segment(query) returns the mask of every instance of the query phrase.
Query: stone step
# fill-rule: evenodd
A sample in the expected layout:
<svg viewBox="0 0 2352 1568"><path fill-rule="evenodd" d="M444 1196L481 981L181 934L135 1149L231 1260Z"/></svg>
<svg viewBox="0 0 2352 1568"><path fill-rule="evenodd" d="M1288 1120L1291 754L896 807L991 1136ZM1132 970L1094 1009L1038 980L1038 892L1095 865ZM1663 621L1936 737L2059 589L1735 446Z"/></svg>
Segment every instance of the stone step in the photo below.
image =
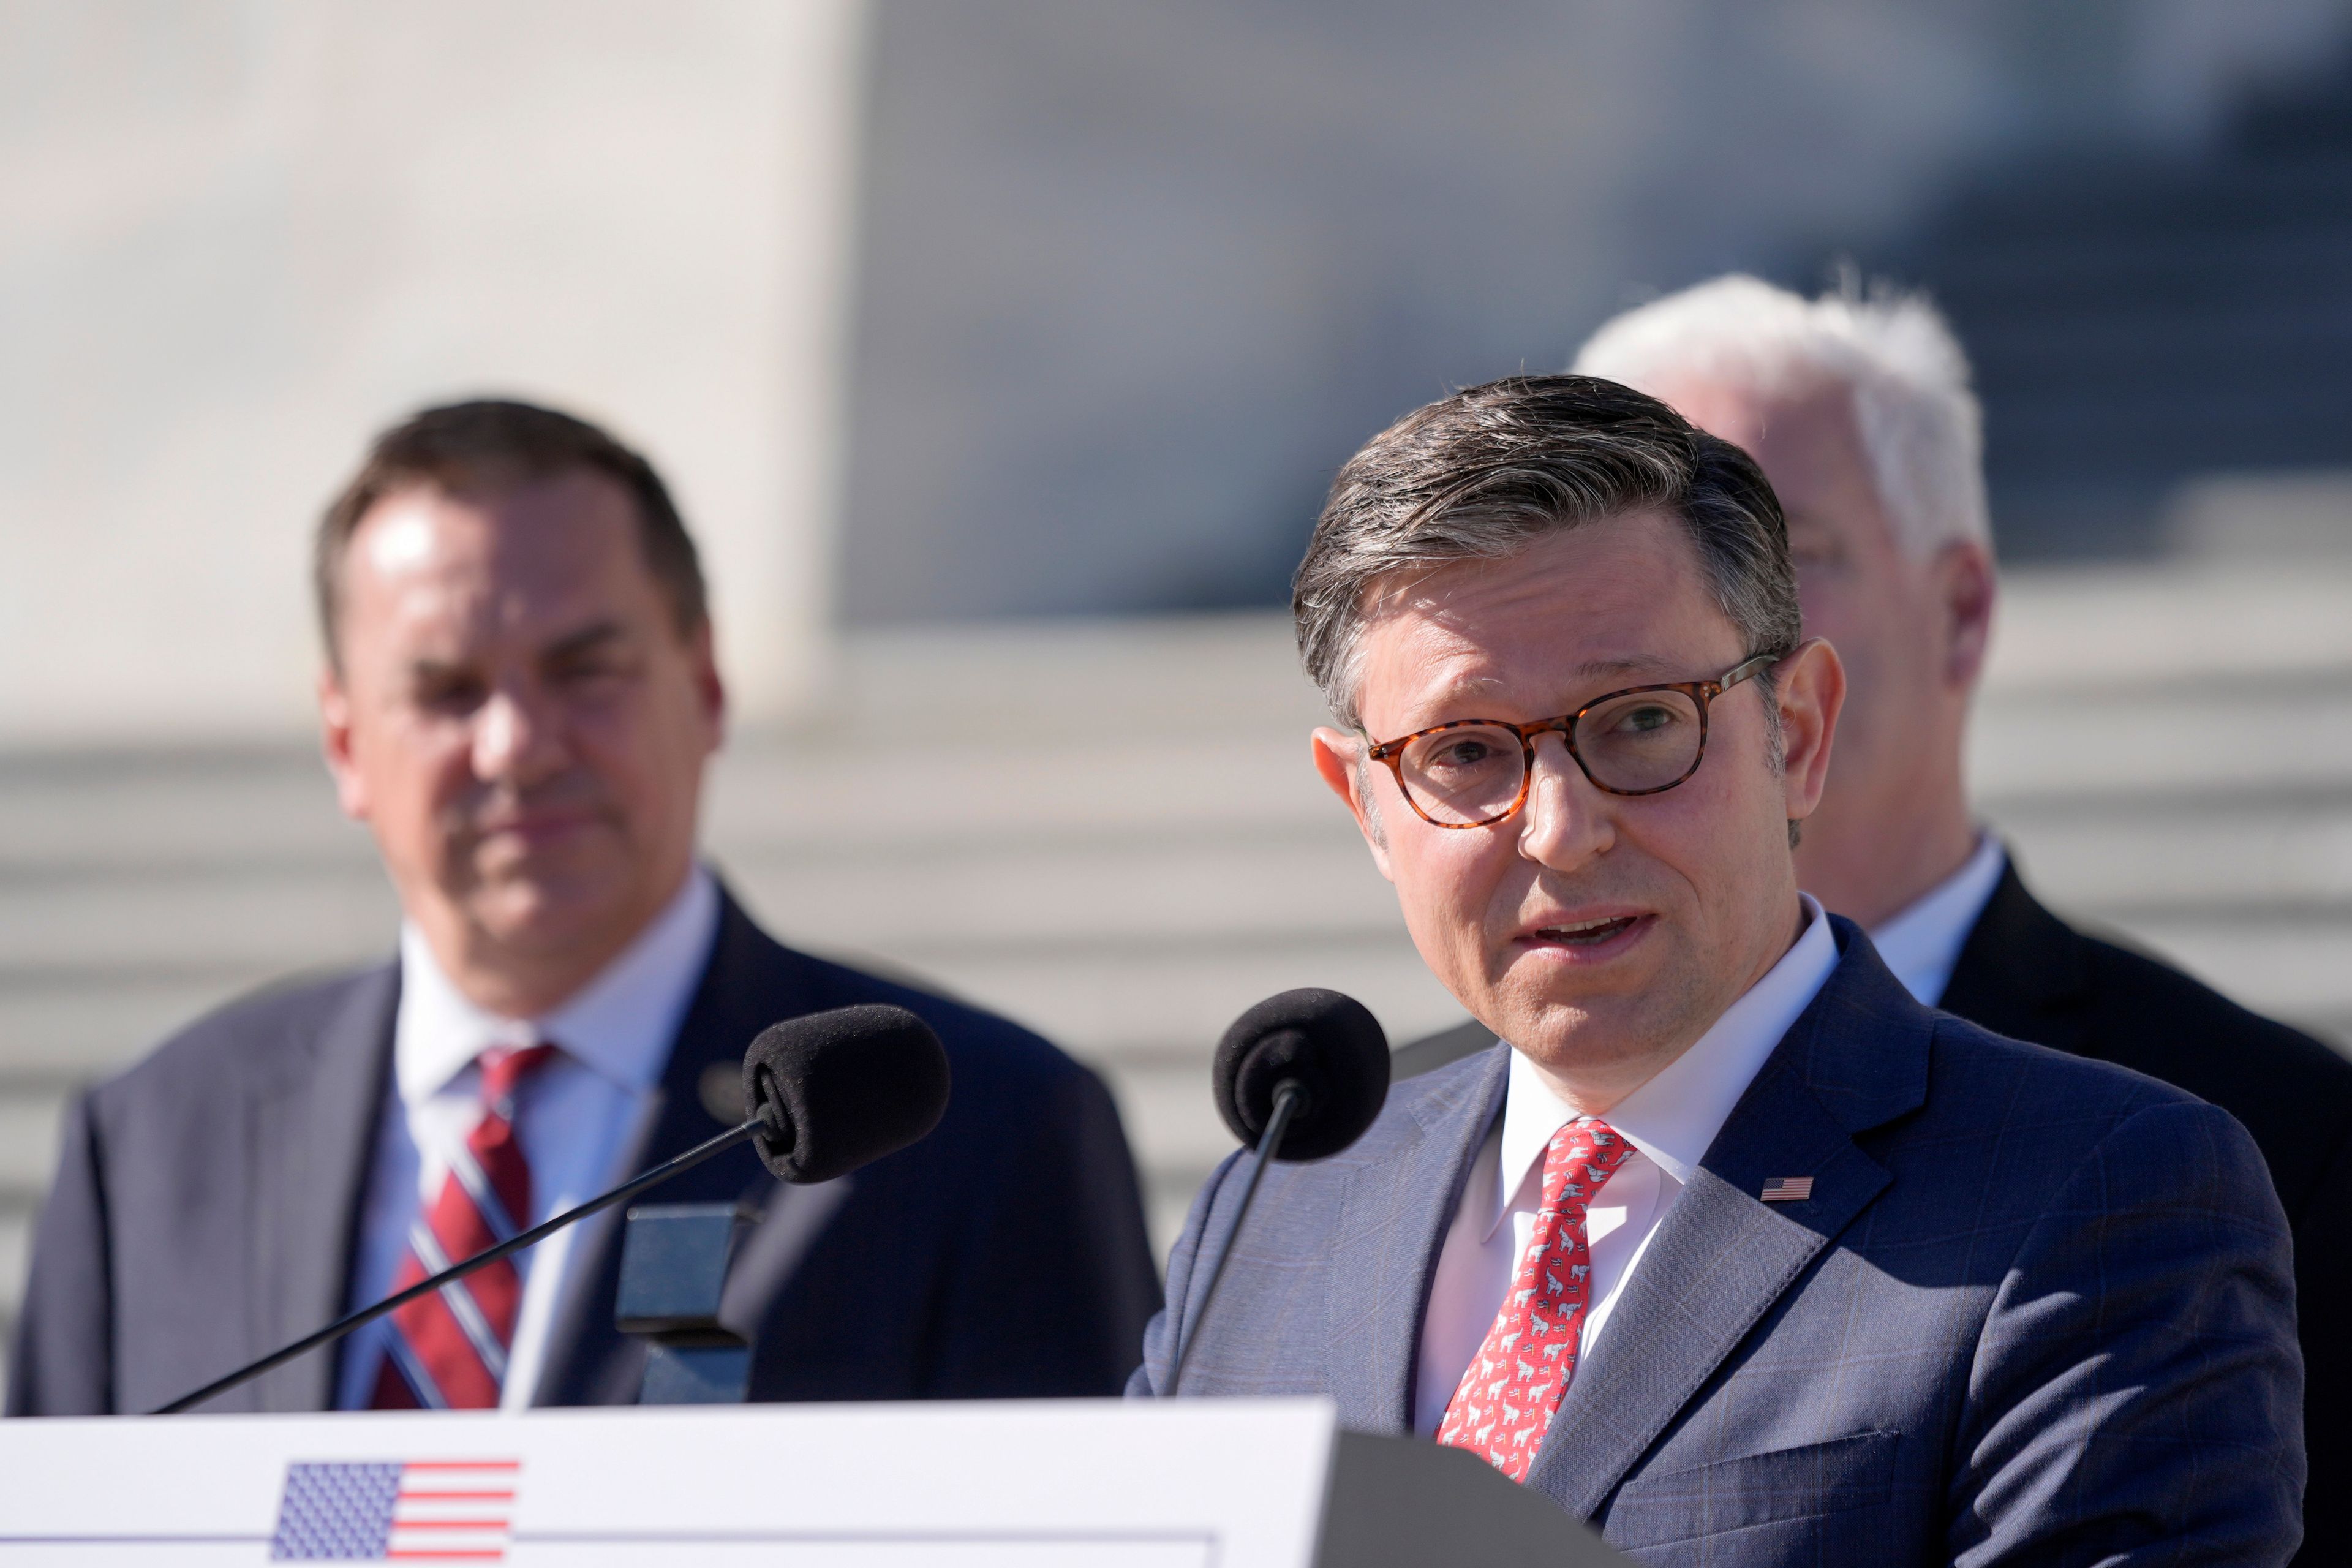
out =
<svg viewBox="0 0 2352 1568"><path fill-rule="evenodd" d="M2263 564L2232 567L2206 562L2135 566L2111 563L2005 574L1983 694L1995 706L2014 693L2064 690L2095 699L2103 690L2124 694L2168 684L2197 685L2247 677L2327 676L2352 680L2352 619L2342 613L2352 586L2352 569L2341 563L2294 571Z"/></svg>
<svg viewBox="0 0 2352 1568"><path fill-rule="evenodd" d="M1284 830L1136 832L1017 845L960 845L941 850L909 848L822 858L792 853L735 852L726 861L731 878L762 889L767 907L812 943L915 950L981 940L996 948L1218 937L1234 940L1383 933L1402 928L1392 891L1376 871L1349 819L1335 806L1326 823Z"/></svg>
<svg viewBox="0 0 2352 1568"><path fill-rule="evenodd" d="M2130 924L2182 918L2325 915L2352 910L2352 810L2281 814L2242 818L2189 815L2091 821L2071 812L2053 821L2050 816L1995 811L1988 818L2009 843L2032 883L2088 917Z"/></svg>
<svg viewBox="0 0 2352 1568"><path fill-rule="evenodd" d="M32 1207L0 1203L0 1336L5 1336L0 1342L13 1343L17 1309L23 1299L34 1215ZM0 1368L0 1386L5 1386L5 1368Z"/></svg>
<svg viewBox="0 0 2352 1568"><path fill-rule="evenodd" d="M0 1083L60 1087L87 1080L132 1059L178 1026L229 999L278 976L262 969L152 969L132 973L93 962L41 973L0 967Z"/></svg>
<svg viewBox="0 0 2352 1568"><path fill-rule="evenodd" d="M364 863L291 868L194 868L112 876L11 878L0 885L0 949L8 973L36 975L68 973L82 965L108 977L196 970L244 973L274 968L281 972L332 965L387 946L397 921L397 908L381 872Z"/></svg>
<svg viewBox="0 0 2352 1568"><path fill-rule="evenodd" d="M94 874L104 869L373 864L373 853L365 831L340 816L325 772L311 747L292 741L227 751L0 754L0 869L36 868Z"/></svg>
<svg viewBox="0 0 2352 1568"><path fill-rule="evenodd" d="M2041 177L1981 184L1953 210L1966 238L1947 249L1957 266L1973 257L2046 247L2053 250L2074 245L2162 245L2203 237L2218 243L2246 232L2292 234L2334 225L2352 207L2352 161L2339 148L2301 143L2269 149L2259 158L2226 155L2192 163L2153 164L2099 156L2068 158L2044 167Z"/></svg>
<svg viewBox="0 0 2352 1568"><path fill-rule="evenodd" d="M2302 682L2272 677L2221 688L2160 690L2088 700L2061 693L2018 695L1984 705L1972 727L1968 756L1973 789L1990 808L2007 796L2095 796L2126 805L2150 794L2190 791L2304 792L2352 779L2352 679Z"/></svg>
<svg viewBox="0 0 2352 1568"><path fill-rule="evenodd" d="M13 1089L0 1093L0 1205L28 1199L45 1187L55 1170L60 1115L66 1100L62 1092L25 1092Z"/></svg>
<svg viewBox="0 0 2352 1568"><path fill-rule="evenodd" d="M1229 1024L1246 1007L1277 992L1308 984L1340 990L1361 1000L1397 1042L1451 1021L1460 1011L1401 932L1384 942L1362 938L1121 943L1063 952L939 947L878 955L874 966L924 977L949 992L1022 1020L1085 1058L1108 1063L1176 1050L1196 1051L1203 1061Z"/></svg>
<svg viewBox="0 0 2352 1568"><path fill-rule="evenodd" d="M1236 1142L1219 1119L1211 1098L1207 1058L1196 1061L1151 1066L1123 1064L1107 1075L1141 1173L1147 1217L1156 1255L1163 1258L1178 1235L1190 1202L1218 1163L1236 1148Z"/></svg>
<svg viewBox="0 0 2352 1568"><path fill-rule="evenodd" d="M2111 921L2114 931L2182 968L2251 1007L2336 1034L2338 1046L2347 1045L2341 1032L2343 1019L2352 1015L2352 909L2340 907L2318 911L2285 910L2227 917L2168 916Z"/></svg>
<svg viewBox="0 0 2352 1568"><path fill-rule="evenodd" d="M2352 262L2352 203L2345 203L2326 221L2294 226L2234 226L2159 235L2121 231L2095 234L2018 231L1994 244L1952 254L1936 271L1937 298L1967 302L1988 333L1999 332L2012 353L2032 353L2036 346L2018 328L2063 326L2078 320L2130 319L2147 333L2154 317L2168 331L2185 312L2227 299L2227 290L2216 290L2217 275L2260 275L2267 300L2326 304L2336 298L2346 265ZM1979 332L1972 329L1969 340L1973 353ZM2085 378L2102 367L2083 366Z"/></svg>

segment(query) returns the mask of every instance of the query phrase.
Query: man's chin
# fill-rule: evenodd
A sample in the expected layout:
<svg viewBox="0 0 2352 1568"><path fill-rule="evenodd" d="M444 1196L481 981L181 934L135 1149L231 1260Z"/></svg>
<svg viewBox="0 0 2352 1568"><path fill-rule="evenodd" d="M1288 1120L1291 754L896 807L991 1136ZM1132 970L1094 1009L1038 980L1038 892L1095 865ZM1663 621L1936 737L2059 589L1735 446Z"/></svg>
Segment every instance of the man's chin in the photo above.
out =
<svg viewBox="0 0 2352 1568"><path fill-rule="evenodd" d="M1502 988L1480 1016L1503 1018L1509 1026L1496 1033L1538 1063L1565 1068L1579 1062L1594 1063L1641 1053L1654 1024L1645 995L1595 989L1564 994L1556 986L1513 994L1508 987Z"/></svg>
<svg viewBox="0 0 2352 1568"><path fill-rule="evenodd" d="M1566 1068L1580 1063L1593 1063L1630 1054L1641 1030L1614 1011L1565 1006L1526 1011L1514 1020L1517 1031L1505 1037L1524 1054L1542 1065Z"/></svg>
<svg viewBox="0 0 2352 1568"><path fill-rule="evenodd" d="M467 923L488 947L523 960L560 958L610 941L610 931L626 916L627 899L609 880L561 877L506 878L479 890L467 900Z"/></svg>

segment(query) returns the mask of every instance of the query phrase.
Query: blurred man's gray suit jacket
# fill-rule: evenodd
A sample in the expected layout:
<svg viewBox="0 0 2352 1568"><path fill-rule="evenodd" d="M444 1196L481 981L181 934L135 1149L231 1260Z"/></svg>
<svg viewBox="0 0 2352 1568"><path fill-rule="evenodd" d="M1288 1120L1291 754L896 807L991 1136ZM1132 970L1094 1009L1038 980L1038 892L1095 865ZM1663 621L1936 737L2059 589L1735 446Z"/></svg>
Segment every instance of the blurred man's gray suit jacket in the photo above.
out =
<svg viewBox="0 0 2352 1568"><path fill-rule="evenodd" d="M1850 921L1836 920L1841 965L1773 1053L1660 1226L1556 1415L1528 1480L1640 1561L1743 1568L1801 1563L2284 1563L2294 1550L2305 1468L2288 1227L2253 1142L2228 1114L2135 1072L2008 1040L1915 1003ZM1350 1426L1400 1435L1413 1430L1414 1357L1437 1256L1470 1165L1501 1110L1507 1058L1502 1046L1399 1086L1360 1143L1325 1163L1274 1168L1184 1373L1184 1394L1327 1394ZM1238 1186L1230 1160L1203 1188L1169 1265L1169 1310L1154 1320L1130 1394L1157 1393L1167 1373L1172 1313L1198 1314L1204 1237L1228 1234ZM1810 1201L1765 1204L1769 1180L1811 1175Z"/></svg>
<svg viewBox="0 0 2352 1568"><path fill-rule="evenodd" d="M1107 1395L1118 1390L1158 1293L1133 1167L1112 1100L1095 1075L1009 1021L779 945L726 896L713 952L670 1052L642 1163L669 1160L732 1123L740 1108L705 1094L737 1082L744 1047L772 1022L836 1007L882 1002L914 1010L938 1031L950 1058L954 1093L941 1124L925 1140L824 1186L782 1188L740 1146L661 1188L656 1201L745 1203L766 1214L736 1254L724 1313L754 1343L750 1397L782 1401ZM68 1116L58 1175L40 1221L7 1393L9 1414L80 1415L148 1411L310 1331L346 1310L359 1210L392 1072L397 963L236 1002L184 1029L139 1065L78 1099ZM562 1302L534 1403L566 1405L635 1403L646 1347L614 1327L622 1231L608 1222L584 1236L578 1283ZM307 1355L215 1400L208 1410L316 1411L332 1406L341 1346Z"/></svg>

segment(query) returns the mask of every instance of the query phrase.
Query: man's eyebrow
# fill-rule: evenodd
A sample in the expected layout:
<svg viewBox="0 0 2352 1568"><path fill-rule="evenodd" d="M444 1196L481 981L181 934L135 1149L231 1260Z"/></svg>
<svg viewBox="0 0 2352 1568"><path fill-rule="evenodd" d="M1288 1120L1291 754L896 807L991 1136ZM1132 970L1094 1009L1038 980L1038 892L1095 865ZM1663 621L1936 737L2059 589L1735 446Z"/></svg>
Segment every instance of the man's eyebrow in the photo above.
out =
<svg viewBox="0 0 2352 1568"><path fill-rule="evenodd" d="M606 620L594 623L561 637L542 650L541 658L559 660L595 651L604 645L624 640L627 630L617 621Z"/></svg>
<svg viewBox="0 0 2352 1568"><path fill-rule="evenodd" d="M467 675L471 668L464 659L447 659L427 656L411 658L406 668L410 679L426 682L441 681Z"/></svg>
<svg viewBox="0 0 2352 1568"><path fill-rule="evenodd" d="M1576 667L1572 679L1580 682L1602 682L1625 677L1678 679L1687 678L1686 662L1658 654L1633 654L1614 658L1590 660ZM1475 700L1489 692L1502 689L1508 684L1503 676L1492 674L1472 674L1456 677L1434 696L1442 701Z"/></svg>
<svg viewBox="0 0 2352 1568"><path fill-rule="evenodd" d="M1675 675L1683 669L1683 663L1659 655L1642 654L1610 659L1589 661L1579 667L1578 673L1581 679L1601 679L1623 675Z"/></svg>

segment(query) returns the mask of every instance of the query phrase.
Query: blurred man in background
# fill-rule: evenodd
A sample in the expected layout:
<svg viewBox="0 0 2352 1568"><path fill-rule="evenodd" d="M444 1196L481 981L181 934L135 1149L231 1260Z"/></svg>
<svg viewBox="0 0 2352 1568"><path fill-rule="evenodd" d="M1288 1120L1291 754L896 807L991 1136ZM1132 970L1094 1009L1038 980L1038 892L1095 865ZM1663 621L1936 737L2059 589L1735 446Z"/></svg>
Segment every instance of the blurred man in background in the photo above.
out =
<svg viewBox="0 0 2352 1568"><path fill-rule="evenodd" d="M478 401L427 411L383 436L319 529L315 576L327 658L319 689L326 756L344 811L369 825L405 915L394 960L354 975L278 989L206 1016L71 1108L58 1176L40 1223L8 1390L12 1414L143 1412L710 1136L740 1120L739 1058L754 1035L780 1018L858 1003L892 1002L922 1015L945 1040L954 1078L951 1106L929 1139L831 1184L782 1189L740 1148L674 1182L664 1202L751 1200L765 1217L739 1250L725 1314L755 1345L752 1398L845 1399L1104 1394L1118 1389L1158 1297L1135 1175L1115 1110L1099 1080L1044 1041L1002 1019L783 948L761 931L695 855L700 782L721 737L724 701L697 552L660 479L641 457L586 423L530 405ZM216 1400L217 1409L445 1408L634 1401L643 1353L614 1328L620 1229L607 1214Z"/></svg>
<svg viewBox="0 0 2352 1568"><path fill-rule="evenodd" d="M2167 964L2073 930L2033 898L1999 837L1980 826L1967 799L1963 737L1995 606L1996 575L1980 459L1980 420L1964 353L1933 308L1916 297L1831 295L1812 300L1735 275L1631 310L1602 327L1578 354L1574 368L1644 390L1757 457L1785 509L1807 635L1826 637L1844 658L1851 687L1821 810L1806 823L1796 859L1801 884L1828 908L1857 920L1913 995L2011 1037L2119 1063L2181 1087L2236 1115L2260 1144L2295 1234L2311 1476L2306 1562L2352 1562L2352 1357L2334 1328L2352 1311L2352 1067L2315 1040L2242 1008ZM1407 1049L1426 1064L1482 1046L1490 1037L1475 1023Z"/></svg>

